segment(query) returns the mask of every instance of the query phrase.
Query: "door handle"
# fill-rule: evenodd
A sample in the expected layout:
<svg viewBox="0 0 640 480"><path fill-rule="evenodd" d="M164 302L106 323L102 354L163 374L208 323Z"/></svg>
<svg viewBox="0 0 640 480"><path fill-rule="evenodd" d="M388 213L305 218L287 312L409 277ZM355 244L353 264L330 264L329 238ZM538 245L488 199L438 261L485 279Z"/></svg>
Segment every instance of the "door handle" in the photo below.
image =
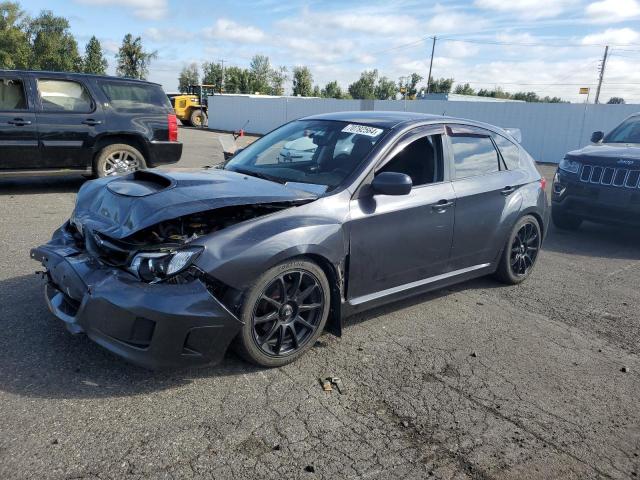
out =
<svg viewBox="0 0 640 480"><path fill-rule="evenodd" d="M450 207L454 206L454 202L443 199L436 203L431 205L432 209L433 210L437 212L441 213L445 211Z"/></svg>
<svg viewBox="0 0 640 480"><path fill-rule="evenodd" d="M507 196L515 192L516 188L512 186L505 186L500 192L503 196Z"/></svg>
<svg viewBox="0 0 640 480"><path fill-rule="evenodd" d="M93 119L87 119L81 122L81 123L86 125L93 126L99 125L102 124L102 121Z"/></svg>
<svg viewBox="0 0 640 480"><path fill-rule="evenodd" d="M32 123L31 121L25 120L21 118L16 118L14 119L9 121L6 123L16 126L20 126L31 125Z"/></svg>

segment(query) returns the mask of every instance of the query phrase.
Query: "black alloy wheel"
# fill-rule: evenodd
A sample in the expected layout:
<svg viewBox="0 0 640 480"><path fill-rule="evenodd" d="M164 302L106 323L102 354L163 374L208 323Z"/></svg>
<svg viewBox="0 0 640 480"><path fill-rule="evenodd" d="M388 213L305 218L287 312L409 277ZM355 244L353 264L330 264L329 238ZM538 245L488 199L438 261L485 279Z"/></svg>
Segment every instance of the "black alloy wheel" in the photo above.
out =
<svg viewBox="0 0 640 480"><path fill-rule="evenodd" d="M535 263L540 247L540 234L537 226L530 221L521 226L512 242L511 249L510 263L513 273L518 276L526 276Z"/></svg>
<svg viewBox="0 0 640 480"><path fill-rule="evenodd" d="M280 356L291 354L303 346L318 328L325 307L323 291L319 281L314 275L307 271L301 270L293 270L285 273L274 279L264 290L255 305L253 319L253 337L257 346L267 355Z"/></svg>
<svg viewBox="0 0 640 480"><path fill-rule="evenodd" d="M234 343L236 351L249 362L265 367L278 367L292 362L310 349L321 334L329 316L331 300L331 289L326 274L319 265L303 257L298 257L275 266L264 272L244 294L239 317L244 324Z"/></svg>
<svg viewBox="0 0 640 480"><path fill-rule="evenodd" d="M529 277L536 263L540 250L542 242L542 232L538 220L533 216L529 215L525 215L518 220L514 226L503 250L495 275L499 281L509 284L516 284L520 283Z"/></svg>

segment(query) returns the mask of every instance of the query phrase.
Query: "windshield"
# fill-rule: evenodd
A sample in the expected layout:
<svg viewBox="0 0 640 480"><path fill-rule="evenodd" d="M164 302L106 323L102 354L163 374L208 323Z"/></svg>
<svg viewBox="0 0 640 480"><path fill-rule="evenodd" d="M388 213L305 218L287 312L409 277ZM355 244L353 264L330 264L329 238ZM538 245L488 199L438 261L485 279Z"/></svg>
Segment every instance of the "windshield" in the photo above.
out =
<svg viewBox="0 0 640 480"><path fill-rule="evenodd" d="M261 138L233 157L226 165L225 169L256 176L283 183L307 184L310 188L301 188L321 193L334 189L348 176L352 173L384 135L386 129L345 122L318 120L300 120L285 125Z"/></svg>
<svg viewBox="0 0 640 480"><path fill-rule="evenodd" d="M640 117L634 117L628 119L623 122L611 132L603 139L603 143L640 143Z"/></svg>

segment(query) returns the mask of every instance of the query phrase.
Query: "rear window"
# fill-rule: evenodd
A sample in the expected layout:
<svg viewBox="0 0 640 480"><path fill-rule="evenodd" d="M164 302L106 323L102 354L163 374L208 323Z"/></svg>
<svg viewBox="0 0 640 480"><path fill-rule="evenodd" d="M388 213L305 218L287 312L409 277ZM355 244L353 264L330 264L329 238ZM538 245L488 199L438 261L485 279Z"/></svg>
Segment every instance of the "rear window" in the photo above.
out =
<svg viewBox="0 0 640 480"><path fill-rule="evenodd" d="M498 134L494 134L493 137L500 151L508 169L513 170L520 168L520 150L518 146L517 146L507 139Z"/></svg>
<svg viewBox="0 0 640 480"><path fill-rule="evenodd" d="M168 98L160 86L156 85L103 81L100 86L108 99L113 109L117 111L130 113L154 111L159 111L164 112L172 109L171 104Z"/></svg>

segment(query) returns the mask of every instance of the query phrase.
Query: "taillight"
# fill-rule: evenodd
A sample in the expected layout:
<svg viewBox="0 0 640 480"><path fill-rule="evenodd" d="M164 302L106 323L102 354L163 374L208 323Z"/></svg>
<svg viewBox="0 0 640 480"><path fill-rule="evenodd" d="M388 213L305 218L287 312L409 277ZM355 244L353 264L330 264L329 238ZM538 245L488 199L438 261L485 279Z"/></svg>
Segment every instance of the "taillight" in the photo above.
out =
<svg viewBox="0 0 640 480"><path fill-rule="evenodd" d="M178 135L177 118L175 114L168 114L168 140L172 142L174 142L178 140Z"/></svg>
<svg viewBox="0 0 640 480"><path fill-rule="evenodd" d="M543 176L540 180L540 184L543 191L546 191L547 181L545 177Z"/></svg>

